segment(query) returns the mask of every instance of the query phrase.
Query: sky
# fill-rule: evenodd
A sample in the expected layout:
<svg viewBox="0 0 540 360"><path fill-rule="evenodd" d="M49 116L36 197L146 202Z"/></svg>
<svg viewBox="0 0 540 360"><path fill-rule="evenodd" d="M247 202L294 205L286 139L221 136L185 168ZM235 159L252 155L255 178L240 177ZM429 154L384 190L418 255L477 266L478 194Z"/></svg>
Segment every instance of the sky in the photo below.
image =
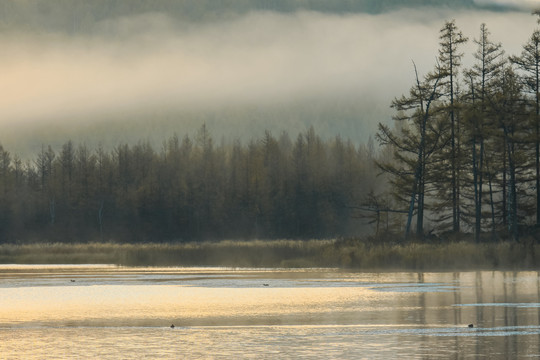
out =
<svg viewBox="0 0 540 360"><path fill-rule="evenodd" d="M150 13L108 20L95 24L92 32L72 34L55 31L0 31L0 143L16 152L39 148L42 143L60 144L70 138L90 143L158 139L173 133L193 133L203 122L207 122L215 138L261 136L265 130L299 132L314 124L316 131L330 137L340 135L360 143L375 135L378 122L389 123L392 111L389 107L392 99L408 91L414 80L413 60L422 74L431 70L436 62L439 31L445 20L455 19L457 25L471 41L464 47L465 65L470 65L475 47L471 39L478 37L480 24L486 23L493 41L502 43L508 54L517 54L538 24L529 11L540 1L475 0L480 4L516 5L524 11L498 11L436 9L430 8L407 9L375 15L361 14L333 14L304 11L294 13L252 12L211 22L180 23L166 14Z"/></svg>

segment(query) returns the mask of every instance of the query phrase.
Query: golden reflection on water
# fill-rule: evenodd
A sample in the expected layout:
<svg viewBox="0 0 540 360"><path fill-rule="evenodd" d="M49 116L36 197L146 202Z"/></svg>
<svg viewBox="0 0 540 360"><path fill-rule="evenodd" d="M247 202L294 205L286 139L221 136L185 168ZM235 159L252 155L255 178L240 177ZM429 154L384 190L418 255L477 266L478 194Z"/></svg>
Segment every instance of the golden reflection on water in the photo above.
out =
<svg viewBox="0 0 540 360"><path fill-rule="evenodd" d="M474 358L518 358L540 355L540 280L537 272L397 273L356 273L328 269L276 270L199 268L126 268L111 266L0 266L0 359L90 358L111 359L144 358L294 358L460 358L470 355ZM474 324L473 330L467 327L468 322Z"/></svg>
<svg viewBox="0 0 540 360"><path fill-rule="evenodd" d="M89 322L100 322L119 326L128 325L132 322L154 326L165 325L167 321L177 321L176 326L213 323L258 324L278 317L284 321L295 316L302 317L301 322L310 322L309 318L335 317L339 312L367 310L372 302L391 295L389 294L377 294L366 288L207 288L172 285L96 285L92 286L65 286L14 288L2 289L2 298L0 302L0 324L21 323L48 323L57 322L70 325L83 325Z"/></svg>

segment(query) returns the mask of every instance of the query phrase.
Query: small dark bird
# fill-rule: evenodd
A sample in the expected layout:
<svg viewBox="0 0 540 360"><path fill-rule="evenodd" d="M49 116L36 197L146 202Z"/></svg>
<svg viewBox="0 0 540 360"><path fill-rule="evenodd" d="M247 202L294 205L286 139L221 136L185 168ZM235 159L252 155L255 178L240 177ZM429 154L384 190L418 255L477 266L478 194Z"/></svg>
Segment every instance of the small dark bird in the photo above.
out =
<svg viewBox="0 0 540 360"><path fill-rule="evenodd" d="M69 281L74 282L76 281L72 279Z"/></svg>
<svg viewBox="0 0 540 360"><path fill-rule="evenodd" d="M270 285L266 283L264 284L262 285L264 286L268 286Z"/></svg>
<svg viewBox="0 0 540 360"><path fill-rule="evenodd" d="M175 327L175 325L173 324L171 324L170 328L174 329Z"/></svg>
<svg viewBox="0 0 540 360"><path fill-rule="evenodd" d="M469 328L473 328L475 326L473 324L469 324L468 326Z"/></svg>

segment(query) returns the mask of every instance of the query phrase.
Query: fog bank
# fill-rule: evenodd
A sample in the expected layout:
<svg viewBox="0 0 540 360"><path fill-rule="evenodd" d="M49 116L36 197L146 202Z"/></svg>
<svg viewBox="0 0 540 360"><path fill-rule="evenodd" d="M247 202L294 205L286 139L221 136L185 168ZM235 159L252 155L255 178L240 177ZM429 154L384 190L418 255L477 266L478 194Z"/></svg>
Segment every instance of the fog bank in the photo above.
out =
<svg viewBox="0 0 540 360"><path fill-rule="evenodd" d="M181 23L164 14L153 13L104 21L95 25L95 30L90 34L7 32L0 34L0 130L5 134L0 140L6 146L22 144L21 137L38 144L40 134L51 133L74 137L79 130L91 137L102 131L92 129L112 122L133 122L133 135L136 139L151 137L153 129L161 129L162 133L191 131L205 121L213 123L215 136L239 133L230 126L259 135L266 128L276 130L303 129L314 124L327 124L325 131L330 136L342 134L356 141L364 141L373 134L379 121L389 122L391 99L407 91L413 80L412 59L422 74L432 70L437 54L439 30L445 20L455 18L457 24L470 39L478 36L480 24L485 21L492 34L492 40L501 42L509 54L518 53L536 25L536 18L525 12L494 12L420 8L376 15L350 14L343 15L303 12L285 14L259 11L211 23ZM466 48L466 63L471 61L475 47L471 40Z"/></svg>

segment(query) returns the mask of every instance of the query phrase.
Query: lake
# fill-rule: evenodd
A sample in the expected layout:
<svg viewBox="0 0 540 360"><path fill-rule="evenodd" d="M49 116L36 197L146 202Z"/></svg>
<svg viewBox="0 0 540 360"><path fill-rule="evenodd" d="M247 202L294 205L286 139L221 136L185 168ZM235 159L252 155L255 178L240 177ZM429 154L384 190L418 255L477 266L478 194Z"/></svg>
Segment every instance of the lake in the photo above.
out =
<svg viewBox="0 0 540 360"><path fill-rule="evenodd" d="M540 278L538 272L374 273L356 272L335 269L239 269L217 268L137 268L97 265L0 265L0 359L234 359L390 359L483 359L532 358L540 356Z"/></svg>

